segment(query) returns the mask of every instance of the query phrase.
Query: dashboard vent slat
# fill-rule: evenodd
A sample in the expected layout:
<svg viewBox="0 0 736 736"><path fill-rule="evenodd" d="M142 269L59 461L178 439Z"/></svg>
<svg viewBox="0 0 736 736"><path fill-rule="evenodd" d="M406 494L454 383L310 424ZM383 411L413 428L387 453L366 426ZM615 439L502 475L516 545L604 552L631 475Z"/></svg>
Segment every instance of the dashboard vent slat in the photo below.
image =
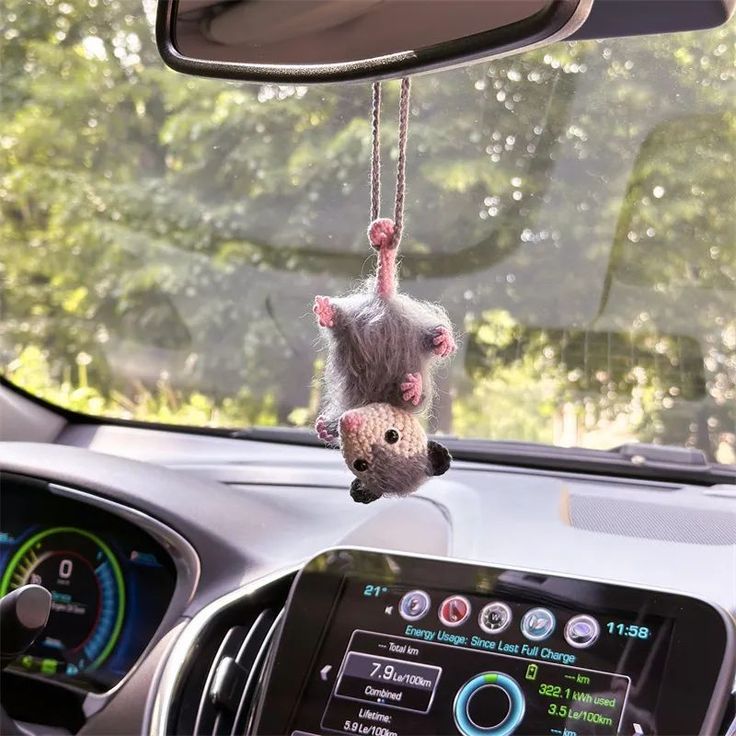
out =
<svg viewBox="0 0 736 736"><path fill-rule="evenodd" d="M271 644L280 623L283 613L283 608L278 614L270 618L268 629L264 633L259 646L254 655L250 668L250 674L243 690L233 727L231 731L232 736L249 732L247 720L252 714L252 709L258 689L266 660Z"/></svg>
<svg viewBox="0 0 736 736"><path fill-rule="evenodd" d="M249 625L238 625L228 628L221 641L212 660L199 695L199 703L191 732L195 736L229 736L236 733L243 733L248 719L262 669L279 617L277 610L269 608L261 611Z"/></svg>
<svg viewBox="0 0 736 736"><path fill-rule="evenodd" d="M228 736L245 733L253 712L270 646L293 579L293 573L287 573L254 590L246 588L229 593L225 604L215 601L196 615L190 625L194 627L193 637L187 647L186 663L177 671L170 702L162 717L166 725L160 732L193 736Z"/></svg>
<svg viewBox="0 0 736 736"><path fill-rule="evenodd" d="M220 665L226 659L233 659L238 652L243 642L247 637L249 630L246 626L236 626L228 630L218 649L210 667L201 696L193 731L196 736L204 736L212 734L218 712L216 705L212 701L210 693Z"/></svg>
<svg viewBox="0 0 736 736"><path fill-rule="evenodd" d="M217 703L218 711L211 733L220 736L229 736L245 704L249 683L260 670L258 659L259 654L268 640L268 636L277 614L269 608L259 614L242 642L234 659L230 662L222 661L221 691L216 691L215 686L219 685L217 678L213 680L209 694L211 702Z"/></svg>

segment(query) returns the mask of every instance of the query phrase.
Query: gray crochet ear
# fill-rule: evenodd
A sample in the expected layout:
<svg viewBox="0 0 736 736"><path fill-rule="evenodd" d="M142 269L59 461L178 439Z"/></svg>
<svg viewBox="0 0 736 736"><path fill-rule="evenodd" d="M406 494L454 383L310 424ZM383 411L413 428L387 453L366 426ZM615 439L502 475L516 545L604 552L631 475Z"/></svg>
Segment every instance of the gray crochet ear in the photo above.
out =
<svg viewBox="0 0 736 736"><path fill-rule="evenodd" d="M355 502L360 503L367 504L377 500L380 497L370 492L363 484L360 479L357 478L352 481L350 488L350 493L351 497Z"/></svg>
<svg viewBox="0 0 736 736"><path fill-rule="evenodd" d="M436 441L430 440L427 445L429 465L431 470L430 475L436 476L444 474L449 469L452 458L446 447Z"/></svg>

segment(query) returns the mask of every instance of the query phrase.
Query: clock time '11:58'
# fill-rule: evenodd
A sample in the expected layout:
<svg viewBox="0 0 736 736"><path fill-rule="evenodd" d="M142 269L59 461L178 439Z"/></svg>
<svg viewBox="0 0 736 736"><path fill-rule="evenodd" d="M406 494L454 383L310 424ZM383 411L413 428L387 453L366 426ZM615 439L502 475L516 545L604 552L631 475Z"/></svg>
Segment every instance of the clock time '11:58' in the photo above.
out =
<svg viewBox="0 0 736 736"><path fill-rule="evenodd" d="M607 629L610 634L639 639L646 640L650 638L652 633L649 627L633 624L622 623L622 622L609 621L606 625Z"/></svg>

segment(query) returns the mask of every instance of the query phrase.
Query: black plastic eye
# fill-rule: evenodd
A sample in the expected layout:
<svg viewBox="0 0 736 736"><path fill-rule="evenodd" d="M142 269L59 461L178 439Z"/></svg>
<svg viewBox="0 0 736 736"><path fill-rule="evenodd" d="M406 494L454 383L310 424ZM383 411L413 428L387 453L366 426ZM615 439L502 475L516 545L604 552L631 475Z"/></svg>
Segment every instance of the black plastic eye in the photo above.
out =
<svg viewBox="0 0 736 736"><path fill-rule="evenodd" d="M400 437L399 432L394 429L390 429L386 431L384 437L385 441L389 444L394 444L399 441Z"/></svg>
<svg viewBox="0 0 736 736"><path fill-rule="evenodd" d="M368 469L369 465L364 459L357 459L353 464L354 469L359 472L362 472Z"/></svg>

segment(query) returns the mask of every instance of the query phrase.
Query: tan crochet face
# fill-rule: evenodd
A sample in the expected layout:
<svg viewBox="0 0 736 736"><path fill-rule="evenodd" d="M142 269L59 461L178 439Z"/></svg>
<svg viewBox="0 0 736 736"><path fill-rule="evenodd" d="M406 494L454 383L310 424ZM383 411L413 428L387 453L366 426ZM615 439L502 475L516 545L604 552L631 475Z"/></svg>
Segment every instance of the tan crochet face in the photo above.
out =
<svg viewBox="0 0 736 736"><path fill-rule="evenodd" d="M375 403L345 412L340 419L339 429L341 449L346 462L356 477L369 481L374 474L374 464L377 453L385 458L386 453L408 459L419 456L426 456L427 436L415 415L385 403Z"/></svg>

